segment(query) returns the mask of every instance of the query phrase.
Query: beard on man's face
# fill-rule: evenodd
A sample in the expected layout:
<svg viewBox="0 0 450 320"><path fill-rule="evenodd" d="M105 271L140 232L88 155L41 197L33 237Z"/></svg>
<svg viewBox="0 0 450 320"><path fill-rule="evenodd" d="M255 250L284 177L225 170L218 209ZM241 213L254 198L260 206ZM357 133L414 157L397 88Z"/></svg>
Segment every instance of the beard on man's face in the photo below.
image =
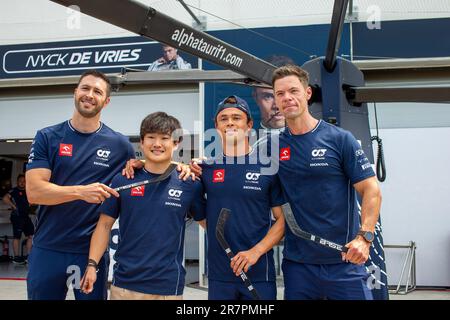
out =
<svg viewBox="0 0 450 320"><path fill-rule="evenodd" d="M87 109L82 106L83 102L83 97L79 98L80 99L75 98L75 106L77 110L83 117L88 118L92 118L98 115L102 109L105 103L104 101L99 103L93 101L94 108L88 109Z"/></svg>

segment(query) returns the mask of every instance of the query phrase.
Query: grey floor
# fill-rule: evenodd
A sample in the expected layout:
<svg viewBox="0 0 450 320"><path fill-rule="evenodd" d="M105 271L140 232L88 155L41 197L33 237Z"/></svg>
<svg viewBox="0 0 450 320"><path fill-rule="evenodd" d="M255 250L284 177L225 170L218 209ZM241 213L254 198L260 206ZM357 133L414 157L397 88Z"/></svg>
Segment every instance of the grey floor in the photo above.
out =
<svg viewBox="0 0 450 320"><path fill-rule="evenodd" d="M25 279L28 271L26 265L17 265L10 263L0 263L0 300L24 300L27 298L26 289L26 283ZM450 291L426 290L416 290L405 295L390 295L390 300L450 300ZM207 300L207 293L206 289L198 287L194 285L189 285L185 287L184 296L184 300ZM283 299L283 288L281 285L278 289L278 299ZM67 299L73 299L73 294L69 291Z"/></svg>

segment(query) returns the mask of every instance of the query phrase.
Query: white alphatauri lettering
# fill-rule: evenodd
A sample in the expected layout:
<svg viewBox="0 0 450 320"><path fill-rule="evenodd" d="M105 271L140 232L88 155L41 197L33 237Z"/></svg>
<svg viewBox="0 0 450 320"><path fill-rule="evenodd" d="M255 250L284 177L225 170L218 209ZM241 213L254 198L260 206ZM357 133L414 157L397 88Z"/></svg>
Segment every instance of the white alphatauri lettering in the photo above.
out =
<svg viewBox="0 0 450 320"><path fill-rule="evenodd" d="M111 151L99 149L98 151L97 149L97 156L103 158L107 159L109 156L111 152Z"/></svg>
<svg viewBox="0 0 450 320"><path fill-rule="evenodd" d="M247 180L256 181L258 180L261 174L259 173L248 172L247 174L246 172L246 178Z"/></svg>
<svg viewBox="0 0 450 320"><path fill-rule="evenodd" d="M168 192L169 196L174 197L175 197L179 198L183 192L182 190L170 189Z"/></svg>
<svg viewBox="0 0 450 320"><path fill-rule="evenodd" d="M327 150L328 149L321 148L319 149L313 149L311 154L312 154L313 157L323 157L325 154Z"/></svg>

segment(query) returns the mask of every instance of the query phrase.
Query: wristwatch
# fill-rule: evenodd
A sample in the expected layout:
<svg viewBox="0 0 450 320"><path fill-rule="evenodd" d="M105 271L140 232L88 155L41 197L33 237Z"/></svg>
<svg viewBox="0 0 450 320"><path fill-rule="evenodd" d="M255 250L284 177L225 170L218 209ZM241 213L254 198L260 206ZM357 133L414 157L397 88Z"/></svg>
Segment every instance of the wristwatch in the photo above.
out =
<svg viewBox="0 0 450 320"><path fill-rule="evenodd" d="M370 243L373 242L374 238L374 233L370 231L359 230L357 234L357 235L361 235L366 241Z"/></svg>
<svg viewBox="0 0 450 320"><path fill-rule="evenodd" d="M100 271L99 270L99 269L98 265L96 261L92 259L89 259L88 262L87 267L91 266L95 268L96 272Z"/></svg>

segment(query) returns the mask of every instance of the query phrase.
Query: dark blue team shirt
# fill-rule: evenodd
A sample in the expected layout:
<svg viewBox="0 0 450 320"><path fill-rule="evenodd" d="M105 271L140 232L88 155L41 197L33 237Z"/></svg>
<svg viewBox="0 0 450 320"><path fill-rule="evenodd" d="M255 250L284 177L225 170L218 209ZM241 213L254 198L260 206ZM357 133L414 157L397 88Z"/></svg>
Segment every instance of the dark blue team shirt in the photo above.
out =
<svg viewBox="0 0 450 320"><path fill-rule="evenodd" d="M217 221L222 208L227 208L231 210L231 215L227 222L225 229L225 237L234 253L250 249L264 238L272 225L271 208L284 204L285 202L277 175L260 175L263 166L254 153L243 157L221 157L213 161L208 161L202 164L202 181L207 195L206 210L208 249L207 253L208 259L208 277L213 280L242 282L242 280L234 274L230 266L230 261L225 252L217 241L215 233ZM247 274L254 281L275 281L275 272L273 256L273 249L268 252L261 256L256 264L252 266Z"/></svg>
<svg viewBox="0 0 450 320"><path fill-rule="evenodd" d="M354 239L359 228L359 217L356 191L352 185L374 175L371 165L358 142L350 132L320 120L316 128L306 134L298 135L292 135L287 128L280 136L279 155L279 176L287 200L290 204L300 228L308 232L340 244L345 244ZM338 252L299 238L293 235L287 226L283 257L298 262L317 264L323 264L342 263L341 256Z"/></svg>
<svg viewBox="0 0 450 320"><path fill-rule="evenodd" d="M115 256L116 263L114 268L113 285L123 288L147 294L170 295L179 295L183 294L186 272L182 264L184 243L185 225L186 218L191 214L197 221L204 216L204 200L202 182L189 180L183 181L178 178L178 174L175 169L168 179L155 184L149 184L120 192L120 198L112 197L107 199L99 209L99 212L119 220L119 237L120 241ZM143 169L136 171L134 179L129 180L119 174L112 180L112 188L154 178L158 176Z"/></svg>
<svg viewBox="0 0 450 320"><path fill-rule="evenodd" d="M17 187L15 187L9 191L9 195L10 195L17 208L16 212L17 212L20 217L27 217L29 213L29 202L28 202L25 189L20 189Z"/></svg>
<svg viewBox="0 0 450 320"><path fill-rule="evenodd" d="M99 129L93 133L86 134L77 131L71 126L69 120L61 123L38 131L32 145L26 170L37 168L46 168L52 171L50 182L62 186L86 185L97 182L109 184L114 176L122 169L128 159L134 158L134 152L132 146L126 137L114 131L102 123ZM89 250L90 238L94 230L99 217L98 210L99 205L91 204L78 200L58 205L48 206L41 205L38 210L36 231L33 240L34 245L41 248L65 252L88 254Z"/></svg>

